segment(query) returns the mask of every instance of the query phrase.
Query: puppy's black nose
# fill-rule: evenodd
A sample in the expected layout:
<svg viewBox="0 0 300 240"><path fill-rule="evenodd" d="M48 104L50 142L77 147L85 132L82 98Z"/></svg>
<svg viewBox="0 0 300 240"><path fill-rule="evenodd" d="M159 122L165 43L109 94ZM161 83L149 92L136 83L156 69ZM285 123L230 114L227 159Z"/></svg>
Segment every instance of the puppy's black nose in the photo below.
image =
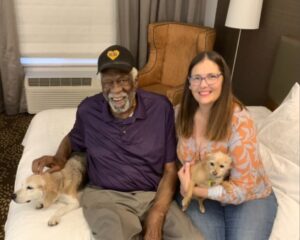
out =
<svg viewBox="0 0 300 240"><path fill-rule="evenodd" d="M11 196L12 200L15 200L17 196L14 192Z"/></svg>

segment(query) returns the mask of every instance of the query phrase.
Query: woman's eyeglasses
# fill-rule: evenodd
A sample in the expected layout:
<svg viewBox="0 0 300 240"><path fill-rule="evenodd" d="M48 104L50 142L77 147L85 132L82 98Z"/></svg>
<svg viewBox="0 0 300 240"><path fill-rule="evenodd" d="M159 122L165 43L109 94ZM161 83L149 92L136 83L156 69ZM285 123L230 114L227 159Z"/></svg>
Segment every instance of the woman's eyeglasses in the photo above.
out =
<svg viewBox="0 0 300 240"><path fill-rule="evenodd" d="M191 86L199 86L204 79L207 85L212 85L216 83L216 82L222 74L223 73L210 73L205 76L197 75L192 76L188 78L189 82L190 82Z"/></svg>

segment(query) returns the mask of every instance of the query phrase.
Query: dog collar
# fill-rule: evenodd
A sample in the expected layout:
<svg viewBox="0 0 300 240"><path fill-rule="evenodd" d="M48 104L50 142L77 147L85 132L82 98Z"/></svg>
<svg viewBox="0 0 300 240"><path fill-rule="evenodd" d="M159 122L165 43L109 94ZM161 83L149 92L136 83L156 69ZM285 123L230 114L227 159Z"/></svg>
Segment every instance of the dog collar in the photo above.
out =
<svg viewBox="0 0 300 240"><path fill-rule="evenodd" d="M212 180L208 180L208 186L211 187L216 183Z"/></svg>

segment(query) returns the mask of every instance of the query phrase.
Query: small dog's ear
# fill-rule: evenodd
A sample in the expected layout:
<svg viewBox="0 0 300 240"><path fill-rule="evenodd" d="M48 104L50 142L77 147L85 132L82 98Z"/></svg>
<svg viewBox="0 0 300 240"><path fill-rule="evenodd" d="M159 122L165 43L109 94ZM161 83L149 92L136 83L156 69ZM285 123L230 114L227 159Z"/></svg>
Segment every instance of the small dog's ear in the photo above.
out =
<svg viewBox="0 0 300 240"><path fill-rule="evenodd" d="M52 204L56 199L58 195L57 192L53 191L44 191L44 195L43 204L45 208L46 208Z"/></svg>
<svg viewBox="0 0 300 240"><path fill-rule="evenodd" d="M44 202L43 200L44 207L47 207L53 203L56 199L58 195L58 191L56 183L53 180L50 175L49 173L48 175L44 175L45 185L43 186L44 198Z"/></svg>
<svg viewBox="0 0 300 240"><path fill-rule="evenodd" d="M228 159L230 163L231 168L233 165L233 158L229 156L228 155Z"/></svg>

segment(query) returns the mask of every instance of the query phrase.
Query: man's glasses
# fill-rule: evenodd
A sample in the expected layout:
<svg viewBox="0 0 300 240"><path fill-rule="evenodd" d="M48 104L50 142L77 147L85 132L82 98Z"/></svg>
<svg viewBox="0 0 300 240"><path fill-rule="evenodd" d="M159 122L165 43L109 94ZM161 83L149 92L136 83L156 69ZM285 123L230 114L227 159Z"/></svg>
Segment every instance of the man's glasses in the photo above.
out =
<svg viewBox="0 0 300 240"><path fill-rule="evenodd" d="M222 74L223 73L210 73L205 76L197 75L192 76L188 78L191 85L192 86L198 86L202 83L201 82L205 80L205 81L207 85L212 85L216 83L216 82Z"/></svg>
<svg viewBox="0 0 300 240"><path fill-rule="evenodd" d="M102 80L103 87L107 89L107 88L111 88L114 84L114 83L121 86L122 87L126 87L128 86L130 81L130 77L128 76L123 76L121 77L120 77L116 79L105 78L103 79Z"/></svg>

